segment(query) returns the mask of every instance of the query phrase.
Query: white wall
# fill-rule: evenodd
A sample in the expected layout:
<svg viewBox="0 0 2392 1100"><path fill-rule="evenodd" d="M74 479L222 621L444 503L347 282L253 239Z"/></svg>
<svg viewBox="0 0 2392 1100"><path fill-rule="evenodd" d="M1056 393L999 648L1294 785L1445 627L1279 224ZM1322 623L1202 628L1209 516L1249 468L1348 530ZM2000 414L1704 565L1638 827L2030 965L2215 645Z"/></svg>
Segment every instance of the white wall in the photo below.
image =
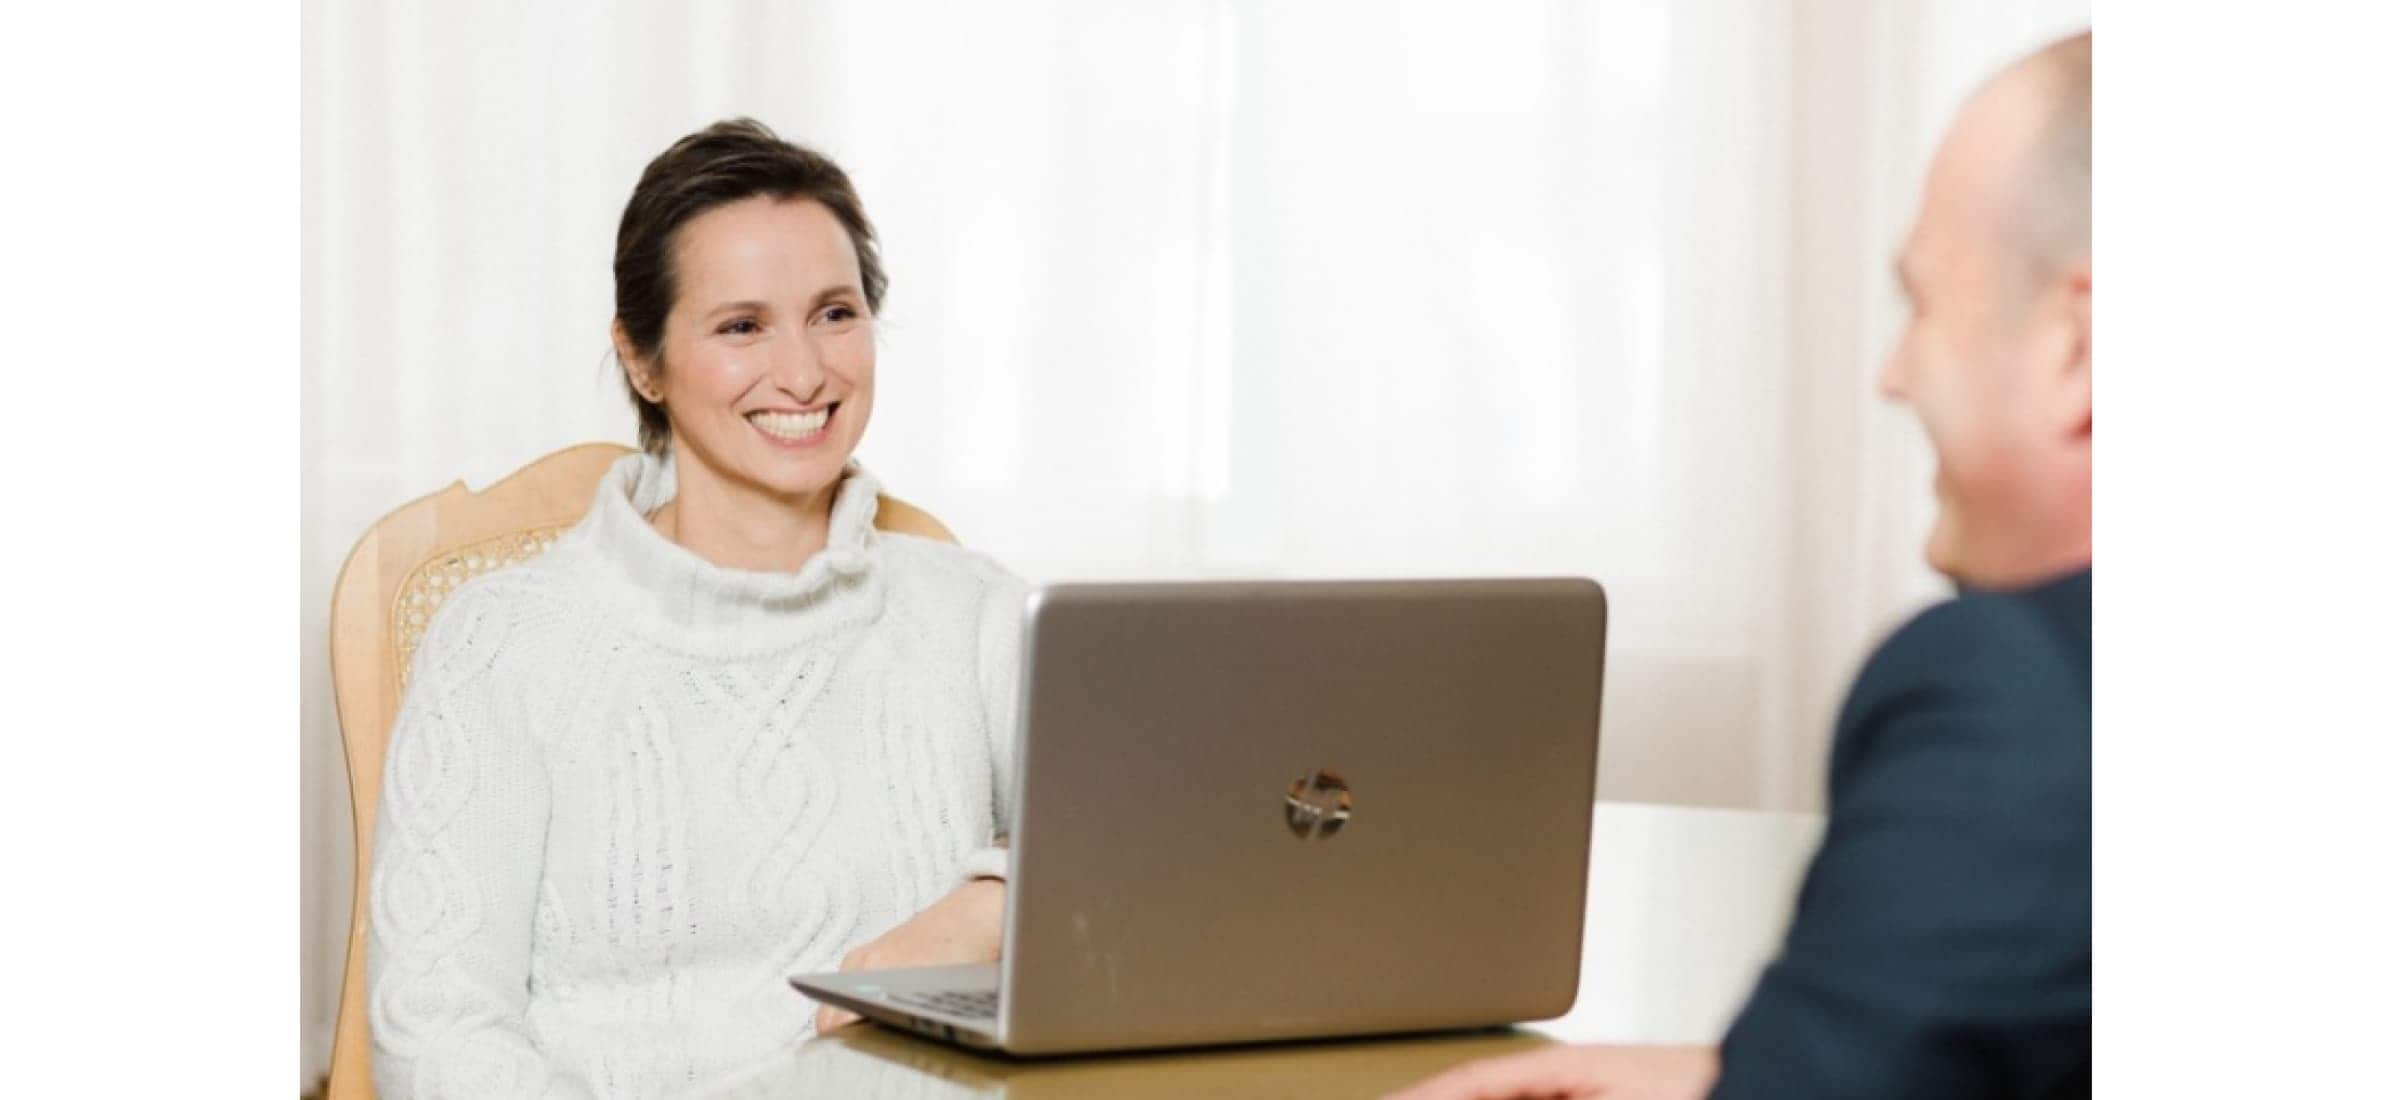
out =
<svg viewBox="0 0 2392 1100"><path fill-rule="evenodd" d="M478 487L552 448L632 433L604 340L614 222L643 162L679 135L724 115L750 113L848 166L883 233L893 288L882 330L880 410L861 454L891 486L1030 577L1587 573L1614 595L1603 796L1766 807L1816 806L1831 708L1870 641L1941 585L1917 563L1931 461L1916 430L1869 389L1896 307L1884 274L1933 139L1966 89L2009 55L2086 22L2083 3L1594 0L1584 3L958 2L350 4L305 4L303 509L304 1072L325 1061L350 887L347 805L324 653L327 593L345 550L376 516L460 476Z"/></svg>

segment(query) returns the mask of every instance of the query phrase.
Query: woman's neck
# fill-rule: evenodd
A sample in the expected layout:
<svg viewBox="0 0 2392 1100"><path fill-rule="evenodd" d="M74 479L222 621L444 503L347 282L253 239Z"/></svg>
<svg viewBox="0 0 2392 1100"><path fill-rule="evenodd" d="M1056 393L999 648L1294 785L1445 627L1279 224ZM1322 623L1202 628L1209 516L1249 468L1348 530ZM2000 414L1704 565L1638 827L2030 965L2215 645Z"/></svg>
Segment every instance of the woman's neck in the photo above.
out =
<svg viewBox="0 0 2392 1100"><path fill-rule="evenodd" d="M674 496L648 518L657 533L718 567L760 572L796 572L827 545L831 506L838 490L837 481L804 497L783 497L757 491L754 487L731 484L694 462L682 465Z"/></svg>

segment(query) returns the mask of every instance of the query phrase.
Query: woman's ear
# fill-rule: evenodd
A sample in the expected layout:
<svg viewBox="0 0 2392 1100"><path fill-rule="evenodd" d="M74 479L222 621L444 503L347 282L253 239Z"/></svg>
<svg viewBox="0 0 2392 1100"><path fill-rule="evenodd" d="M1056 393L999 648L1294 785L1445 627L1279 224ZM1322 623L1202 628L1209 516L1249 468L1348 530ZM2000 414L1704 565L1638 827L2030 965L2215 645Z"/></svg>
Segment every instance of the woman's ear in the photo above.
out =
<svg viewBox="0 0 2392 1100"><path fill-rule="evenodd" d="M662 404L661 388L656 385L650 364L637 353L622 322L618 319L610 323L610 336L619 362L632 389L651 403Z"/></svg>

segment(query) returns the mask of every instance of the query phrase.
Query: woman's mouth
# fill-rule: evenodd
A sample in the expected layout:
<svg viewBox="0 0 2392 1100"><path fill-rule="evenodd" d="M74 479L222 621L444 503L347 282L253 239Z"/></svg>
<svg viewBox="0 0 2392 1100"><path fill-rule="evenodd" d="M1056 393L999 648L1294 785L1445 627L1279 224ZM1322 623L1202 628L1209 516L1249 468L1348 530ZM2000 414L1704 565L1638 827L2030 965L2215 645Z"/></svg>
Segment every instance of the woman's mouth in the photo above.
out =
<svg viewBox="0 0 2392 1100"><path fill-rule="evenodd" d="M770 443L786 447L806 446L820 441L826 434L827 424L839 406L834 402L820 409L804 412L760 411L748 414L746 418Z"/></svg>

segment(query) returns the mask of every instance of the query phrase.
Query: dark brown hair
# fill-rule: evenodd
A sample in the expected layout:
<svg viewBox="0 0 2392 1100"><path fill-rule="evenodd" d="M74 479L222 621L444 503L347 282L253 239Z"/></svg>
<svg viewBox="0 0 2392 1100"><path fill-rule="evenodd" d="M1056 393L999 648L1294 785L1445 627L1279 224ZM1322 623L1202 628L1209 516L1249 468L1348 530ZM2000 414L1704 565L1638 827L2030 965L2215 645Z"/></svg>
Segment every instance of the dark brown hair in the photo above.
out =
<svg viewBox="0 0 2392 1100"><path fill-rule="evenodd" d="M874 232L848 176L826 156L784 140L759 121L742 117L718 122L677 141L648 164L622 214L614 257L615 316L634 350L661 371L664 327L679 291L674 256L680 227L710 209L757 196L812 200L826 207L846 229L857 255L867 306L877 315L887 288ZM641 395L626 374L625 383L639 418L640 445L648 452L662 455L670 440L669 422L662 407Z"/></svg>

